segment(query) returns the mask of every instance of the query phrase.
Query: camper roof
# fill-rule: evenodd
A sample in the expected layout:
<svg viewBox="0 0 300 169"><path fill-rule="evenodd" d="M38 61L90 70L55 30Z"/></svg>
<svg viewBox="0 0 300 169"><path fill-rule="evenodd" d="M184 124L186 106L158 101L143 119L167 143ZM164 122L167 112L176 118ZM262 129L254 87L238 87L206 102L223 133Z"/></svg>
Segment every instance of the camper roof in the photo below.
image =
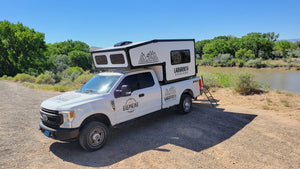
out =
<svg viewBox="0 0 300 169"><path fill-rule="evenodd" d="M194 39L153 39L155 40L143 41L131 43L125 45L119 46L115 46L99 49L91 50L90 52L92 53L97 52L112 51L116 50L120 50L124 49L138 46L150 43L161 42L166 41L164 42L181 41L194 41Z"/></svg>

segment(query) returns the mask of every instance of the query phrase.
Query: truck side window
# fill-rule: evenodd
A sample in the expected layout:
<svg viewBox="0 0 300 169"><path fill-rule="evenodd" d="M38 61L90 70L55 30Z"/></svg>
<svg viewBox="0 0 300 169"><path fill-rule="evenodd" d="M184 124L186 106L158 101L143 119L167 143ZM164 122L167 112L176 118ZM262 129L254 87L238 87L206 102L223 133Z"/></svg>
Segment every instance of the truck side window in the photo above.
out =
<svg viewBox="0 0 300 169"><path fill-rule="evenodd" d="M116 88L119 90L121 89L122 85L128 85L129 88L132 92L139 89L138 78L137 80L137 75L132 75L125 77L118 87Z"/></svg>
<svg viewBox="0 0 300 169"><path fill-rule="evenodd" d="M154 85L154 81L151 73L149 72L145 73L138 74L138 78L140 89L141 89L153 86Z"/></svg>
<svg viewBox="0 0 300 169"><path fill-rule="evenodd" d="M190 50L186 50L188 49L184 50L174 50L170 52L171 58L171 64L174 65L186 63L190 63Z"/></svg>

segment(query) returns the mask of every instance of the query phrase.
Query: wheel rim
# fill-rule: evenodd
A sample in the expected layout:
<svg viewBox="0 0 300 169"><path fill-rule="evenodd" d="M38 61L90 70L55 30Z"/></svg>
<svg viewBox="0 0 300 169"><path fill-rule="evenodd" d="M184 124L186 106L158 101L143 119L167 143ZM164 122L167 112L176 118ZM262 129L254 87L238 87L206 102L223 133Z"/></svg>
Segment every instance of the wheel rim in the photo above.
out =
<svg viewBox="0 0 300 169"><path fill-rule="evenodd" d="M92 147L96 147L102 144L103 140L104 140L105 134L104 130L100 128L94 128L96 129L92 130L91 134L89 136L89 142Z"/></svg>
<svg viewBox="0 0 300 169"><path fill-rule="evenodd" d="M191 111L190 110L191 106L191 102L189 98L187 97L186 97L183 102L183 108L185 112Z"/></svg>

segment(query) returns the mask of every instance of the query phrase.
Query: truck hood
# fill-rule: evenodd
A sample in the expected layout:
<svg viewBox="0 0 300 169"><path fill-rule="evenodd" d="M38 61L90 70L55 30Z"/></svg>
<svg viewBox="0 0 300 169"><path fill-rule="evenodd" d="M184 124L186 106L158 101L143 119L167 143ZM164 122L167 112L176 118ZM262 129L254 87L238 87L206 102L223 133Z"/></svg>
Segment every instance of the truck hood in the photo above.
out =
<svg viewBox="0 0 300 169"><path fill-rule="evenodd" d="M70 110L77 106L95 100L103 99L103 97L108 94L104 94L86 93L76 92L78 91L71 91L73 92L68 92L61 95L56 96L46 100L42 102L41 107L43 107L47 109L56 110Z"/></svg>

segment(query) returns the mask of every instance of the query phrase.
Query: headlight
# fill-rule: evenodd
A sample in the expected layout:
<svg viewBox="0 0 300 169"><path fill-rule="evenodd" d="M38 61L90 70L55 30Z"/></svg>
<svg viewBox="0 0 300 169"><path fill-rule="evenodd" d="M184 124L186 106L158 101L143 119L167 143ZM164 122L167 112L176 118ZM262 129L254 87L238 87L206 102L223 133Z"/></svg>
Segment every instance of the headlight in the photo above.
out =
<svg viewBox="0 0 300 169"><path fill-rule="evenodd" d="M61 111L58 113L62 114L63 118L63 124L60 126L67 128L72 128L72 122L74 118L74 111Z"/></svg>

